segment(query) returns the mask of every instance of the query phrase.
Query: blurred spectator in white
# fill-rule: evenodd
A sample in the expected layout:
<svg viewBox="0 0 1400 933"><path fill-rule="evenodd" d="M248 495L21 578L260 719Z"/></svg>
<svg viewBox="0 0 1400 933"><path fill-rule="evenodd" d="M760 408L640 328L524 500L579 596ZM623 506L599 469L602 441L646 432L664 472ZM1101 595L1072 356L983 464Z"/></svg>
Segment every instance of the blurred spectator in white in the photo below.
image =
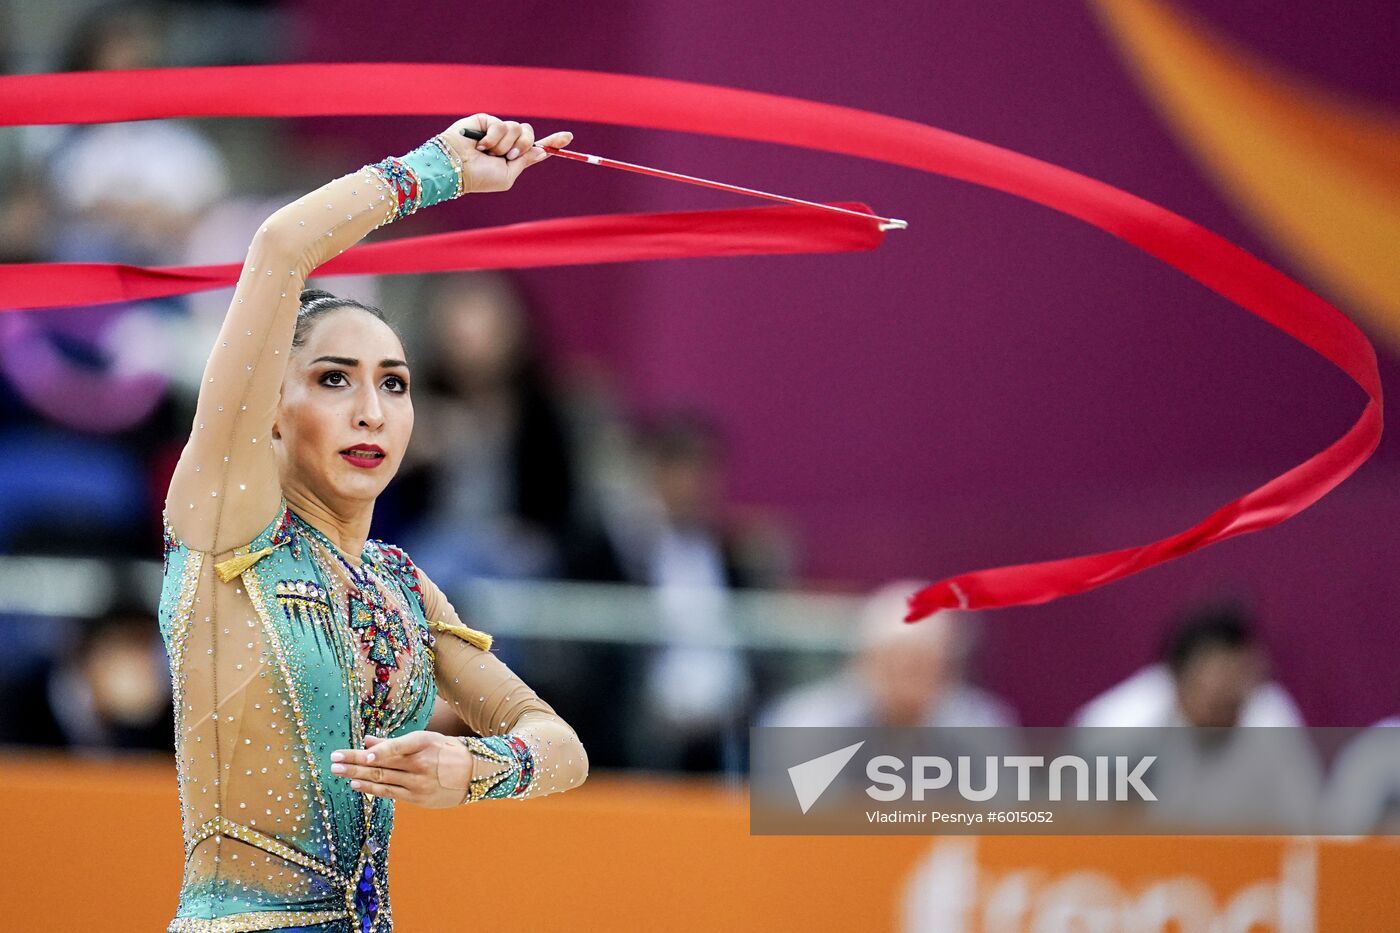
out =
<svg viewBox="0 0 1400 933"><path fill-rule="evenodd" d="M42 155L51 201L61 216L52 257L59 261L114 261L140 263L178 262L184 239L200 212L227 193L229 182L224 159L217 148L189 121L145 120L128 122L64 127ZM125 3L99 8L77 25L59 71L81 71L153 68L166 64L164 27L156 7L147 3Z"/></svg>
<svg viewBox="0 0 1400 933"><path fill-rule="evenodd" d="M1088 703L1073 718L1072 725L1082 727L1129 727L1147 730L1135 735L1111 728L1085 729L1077 735L1081 753L1128 743L1140 743L1157 756L1150 784L1160 799L1146 810L1150 817L1185 831L1192 827L1307 831L1312 828L1321 794L1321 762L1302 728L1303 719L1288 692L1267 677L1268 662L1249 612L1240 605L1225 604L1186 611L1169 629L1159 661Z"/></svg>
<svg viewBox="0 0 1400 933"><path fill-rule="evenodd" d="M861 611L858 652L842 672L826 680L803 686L776 700L756 721L759 726L889 727L1015 727L1019 716L1007 702L968 681L968 673L976 642L975 615L947 609L912 625L903 621L909 596L926 585L920 581L899 581L881 587L868 598Z"/></svg>
<svg viewBox="0 0 1400 933"><path fill-rule="evenodd" d="M1230 606L1190 614L1170 630L1161 661L1147 666L1086 704L1072 717L1072 726L1148 727L1153 726L1302 726L1304 721L1293 699L1281 685L1267 677L1268 663L1244 611Z"/></svg>

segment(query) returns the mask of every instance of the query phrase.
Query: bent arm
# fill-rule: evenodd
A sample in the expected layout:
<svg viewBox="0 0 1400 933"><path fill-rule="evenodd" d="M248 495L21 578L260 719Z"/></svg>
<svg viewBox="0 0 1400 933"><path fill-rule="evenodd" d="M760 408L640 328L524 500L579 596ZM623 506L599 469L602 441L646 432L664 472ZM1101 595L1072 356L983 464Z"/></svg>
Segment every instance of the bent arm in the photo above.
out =
<svg viewBox="0 0 1400 933"><path fill-rule="evenodd" d="M498 758L474 750L473 775L477 781L509 770L512 763L498 759L511 756L506 746L514 738L528 750L533 773L524 792L500 796L537 797L581 786L588 774L588 756L576 732L559 714L492 653L447 630L464 628L456 611L434 583L419 569L418 574L428 621L439 625L435 648L435 677L440 695L477 736L490 737Z"/></svg>

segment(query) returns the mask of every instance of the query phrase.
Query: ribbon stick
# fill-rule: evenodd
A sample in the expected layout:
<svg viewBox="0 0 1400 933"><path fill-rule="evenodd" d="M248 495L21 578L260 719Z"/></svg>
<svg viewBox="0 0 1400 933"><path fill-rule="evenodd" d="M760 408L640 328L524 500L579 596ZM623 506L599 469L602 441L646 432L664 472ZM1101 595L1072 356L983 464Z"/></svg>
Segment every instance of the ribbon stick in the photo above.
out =
<svg viewBox="0 0 1400 933"><path fill-rule="evenodd" d="M540 146L545 152L571 160L593 165L621 170L751 197L865 218L871 215L840 207L711 180L552 146ZM906 229L908 225L904 220L876 216L872 218L877 221L882 232L894 229ZM460 131L463 136L477 140L484 139L485 134L479 130L463 127Z"/></svg>
<svg viewBox="0 0 1400 933"><path fill-rule="evenodd" d="M545 151L568 159L645 175L753 197L852 215L858 212L843 208L730 184L710 180L579 152L546 146ZM883 231L908 228L907 222L898 218L871 217L879 223L878 230Z"/></svg>
<svg viewBox="0 0 1400 933"><path fill-rule="evenodd" d="M1225 239L1164 208L1091 178L1031 157L917 122L824 103L675 80L571 70L496 66L373 63L226 67L0 77L0 125L96 122L195 116L401 115L404 100L414 101L416 112L451 117L481 111L679 131L783 144L840 153L842 138L860 138L867 152L847 154L978 184L1049 207L1107 232L1168 264L1317 352L1357 383L1368 398L1354 426L1325 449L1257 489L1221 507L1191 528L1151 544L1105 553L970 572L939 581L913 595L907 620L915 621L943 608L979 609L1041 603L1097 587L1222 540L1276 524L1306 509L1356 470L1377 447L1382 432L1382 395L1374 349L1358 327L1324 299Z"/></svg>

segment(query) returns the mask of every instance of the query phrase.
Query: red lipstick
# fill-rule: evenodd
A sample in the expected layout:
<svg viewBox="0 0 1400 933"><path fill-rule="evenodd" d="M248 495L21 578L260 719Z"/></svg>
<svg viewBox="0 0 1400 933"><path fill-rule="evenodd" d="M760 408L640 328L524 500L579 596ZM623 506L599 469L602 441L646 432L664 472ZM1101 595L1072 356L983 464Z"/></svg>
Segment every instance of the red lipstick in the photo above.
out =
<svg viewBox="0 0 1400 933"><path fill-rule="evenodd" d="M385 461L385 454L382 448L371 444L359 444L340 451L340 455L345 461L358 468L365 469L372 469L377 467Z"/></svg>

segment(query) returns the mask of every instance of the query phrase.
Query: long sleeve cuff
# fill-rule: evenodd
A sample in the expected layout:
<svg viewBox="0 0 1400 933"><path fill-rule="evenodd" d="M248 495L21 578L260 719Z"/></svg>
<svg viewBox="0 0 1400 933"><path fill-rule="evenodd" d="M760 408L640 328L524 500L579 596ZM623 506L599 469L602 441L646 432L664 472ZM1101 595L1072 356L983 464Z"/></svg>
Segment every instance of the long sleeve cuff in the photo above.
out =
<svg viewBox="0 0 1400 933"><path fill-rule="evenodd" d="M393 203L381 221L381 225L409 216L422 207L429 206L458 197L464 193L465 181L462 160L438 134L401 158L389 157L364 168L376 175L393 196Z"/></svg>
<svg viewBox="0 0 1400 933"><path fill-rule="evenodd" d="M535 760L530 746L522 736L512 733L482 737L462 736L457 738L474 758L473 775L476 769L476 762L485 761L501 766L480 778L473 776L463 800L464 804L483 799L498 799L521 798L528 796L535 774Z"/></svg>

